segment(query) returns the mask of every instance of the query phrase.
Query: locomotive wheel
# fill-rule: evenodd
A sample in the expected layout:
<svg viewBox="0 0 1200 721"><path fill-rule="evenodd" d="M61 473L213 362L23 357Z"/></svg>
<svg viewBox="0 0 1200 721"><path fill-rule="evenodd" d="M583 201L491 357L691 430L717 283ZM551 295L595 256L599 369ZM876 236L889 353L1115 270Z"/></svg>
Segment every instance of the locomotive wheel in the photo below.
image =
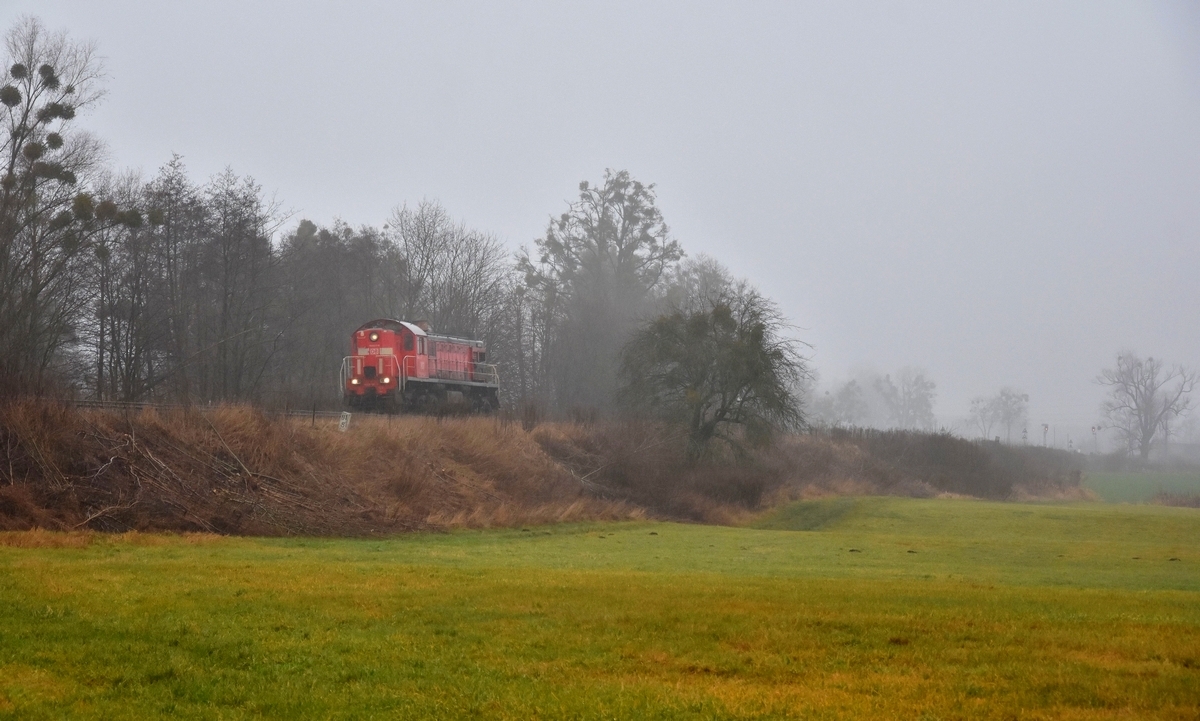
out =
<svg viewBox="0 0 1200 721"><path fill-rule="evenodd" d="M494 393L485 392L477 395L475 399L476 401L476 412L486 415L494 413L499 407L498 399Z"/></svg>
<svg viewBox="0 0 1200 721"><path fill-rule="evenodd" d="M441 403L436 393L427 393L420 394L417 399L417 407L420 413L434 413L438 411Z"/></svg>

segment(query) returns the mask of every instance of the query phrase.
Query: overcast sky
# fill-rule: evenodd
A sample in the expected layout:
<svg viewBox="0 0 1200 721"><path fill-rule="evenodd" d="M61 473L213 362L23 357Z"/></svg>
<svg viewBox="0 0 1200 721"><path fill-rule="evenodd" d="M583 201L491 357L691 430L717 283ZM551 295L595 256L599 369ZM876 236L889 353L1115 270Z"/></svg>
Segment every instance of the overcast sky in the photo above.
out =
<svg viewBox="0 0 1200 721"><path fill-rule="evenodd" d="M379 225L399 202L437 199L470 225L494 232L514 248L531 242L577 193L579 180L599 180L605 168L623 169L656 186L665 218L689 253L709 253L774 297L800 328L823 380L836 383L857 368L925 367L939 386L938 414L945 421L965 415L969 398L1013 384L1031 394L1031 424L1050 422L1076 433L1096 420L1101 392L1092 380L1121 347L1200 366L1200 10L1186 2L661 3L229 2L178 3L0 0L0 22L35 13L49 26L98 43L109 72L107 100L80 124L107 141L114 165L153 173L177 151L199 181L226 167L254 177L301 218Z"/></svg>

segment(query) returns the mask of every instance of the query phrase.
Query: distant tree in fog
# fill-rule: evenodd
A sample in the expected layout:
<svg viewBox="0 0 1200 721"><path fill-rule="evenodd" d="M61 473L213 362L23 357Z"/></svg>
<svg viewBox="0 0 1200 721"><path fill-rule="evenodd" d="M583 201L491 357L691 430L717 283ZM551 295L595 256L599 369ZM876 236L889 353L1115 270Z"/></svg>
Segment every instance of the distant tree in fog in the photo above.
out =
<svg viewBox="0 0 1200 721"><path fill-rule="evenodd" d="M895 381L890 375L876 381L876 389L884 399L888 409L890 422L899 428L932 430L937 426L932 408L936 393L936 384L925 376L924 371L914 368L904 368L896 373Z"/></svg>
<svg viewBox="0 0 1200 721"><path fill-rule="evenodd" d="M743 439L755 443L767 442L775 430L802 424L801 399L795 392L808 369L797 342L785 336L786 324L776 305L744 282L734 282L721 289L710 287L706 293L676 305L674 310L646 323L632 336L622 351L620 375L623 384L619 396L623 405L682 423L688 430L690 454L695 458L713 438L722 437L737 448Z"/></svg>
<svg viewBox="0 0 1200 721"><path fill-rule="evenodd" d="M970 419L972 426L980 431L982 437L991 439L991 429L998 424L1004 426L1006 433L1006 442L1011 442L1013 427L1023 424L1027 415L1028 395L1006 386L997 395L989 397L977 397L970 402Z"/></svg>
<svg viewBox="0 0 1200 721"><path fill-rule="evenodd" d="M996 398L979 396L970 401L969 417L972 427L978 430L982 438L991 439L991 429L999 419L999 414L996 402Z"/></svg>
<svg viewBox="0 0 1200 721"><path fill-rule="evenodd" d="M850 379L832 392L828 391L812 400L810 411L813 417L826 424L833 426L853 426L865 424L869 417L870 411L863 388L856 379Z"/></svg>
<svg viewBox="0 0 1200 721"><path fill-rule="evenodd" d="M1186 415L1180 423L1176 434L1185 442L1195 444L1200 442L1200 418L1193 413Z"/></svg>
<svg viewBox="0 0 1200 721"><path fill-rule="evenodd" d="M1136 449L1143 461L1147 459L1156 438L1168 436L1175 421L1191 407L1191 394L1196 386L1197 374L1181 365L1167 366L1164 361L1151 357L1144 359L1129 351L1118 354L1115 367L1101 372L1096 381L1109 389L1109 397L1102 405L1102 412L1130 450Z"/></svg>
<svg viewBox="0 0 1200 721"><path fill-rule="evenodd" d="M579 198L560 216L551 220L544 237L535 241L536 253L524 252L519 261L536 321L550 325L533 331L543 340L542 357L559 408L579 406L602 407L610 402L616 383L617 354L639 319L651 309L655 294L664 285L670 270L684 253L673 238L656 204L654 186L635 181L628 172L607 170L602 184L581 183Z"/></svg>
<svg viewBox="0 0 1200 721"><path fill-rule="evenodd" d="M1029 395L1012 388L1005 386L993 400L996 406L997 416L997 421L1006 428L1006 442L1011 444L1013 427L1023 427L1027 420Z"/></svg>

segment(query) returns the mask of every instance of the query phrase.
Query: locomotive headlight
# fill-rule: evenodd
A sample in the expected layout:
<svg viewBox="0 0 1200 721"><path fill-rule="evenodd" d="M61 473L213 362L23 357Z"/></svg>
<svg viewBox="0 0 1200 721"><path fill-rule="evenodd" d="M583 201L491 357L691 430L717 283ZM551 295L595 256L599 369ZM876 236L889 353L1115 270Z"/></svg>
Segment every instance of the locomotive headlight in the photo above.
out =
<svg viewBox="0 0 1200 721"><path fill-rule="evenodd" d="M353 385L359 385L361 381L357 378L352 378L350 382Z"/></svg>
<svg viewBox="0 0 1200 721"><path fill-rule="evenodd" d="M372 342L377 342L379 339L379 333L377 332L371 332L369 335L369 340Z"/></svg>
<svg viewBox="0 0 1200 721"><path fill-rule="evenodd" d="M389 384L390 382L390 378L385 376L381 379L381 383L384 384Z"/></svg>

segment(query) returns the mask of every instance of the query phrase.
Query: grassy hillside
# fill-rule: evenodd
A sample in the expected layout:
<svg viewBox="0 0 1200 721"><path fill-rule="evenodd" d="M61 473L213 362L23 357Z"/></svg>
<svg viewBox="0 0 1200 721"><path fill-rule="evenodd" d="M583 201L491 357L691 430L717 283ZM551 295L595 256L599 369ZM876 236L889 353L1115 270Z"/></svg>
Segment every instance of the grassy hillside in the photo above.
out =
<svg viewBox="0 0 1200 721"><path fill-rule="evenodd" d="M1018 505L966 500L874 498L807 502L783 507L749 529L640 521L410 535L390 540L263 539L186 536L12 533L0 539L0 718L274 717L698 718L1195 718L1200 687L1200 512L1152 506Z"/></svg>
<svg viewBox="0 0 1200 721"><path fill-rule="evenodd" d="M1200 495L1200 471L1088 471L1085 477L1085 485L1104 501L1114 502L1140 503L1153 501L1161 493L1192 495Z"/></svg>

